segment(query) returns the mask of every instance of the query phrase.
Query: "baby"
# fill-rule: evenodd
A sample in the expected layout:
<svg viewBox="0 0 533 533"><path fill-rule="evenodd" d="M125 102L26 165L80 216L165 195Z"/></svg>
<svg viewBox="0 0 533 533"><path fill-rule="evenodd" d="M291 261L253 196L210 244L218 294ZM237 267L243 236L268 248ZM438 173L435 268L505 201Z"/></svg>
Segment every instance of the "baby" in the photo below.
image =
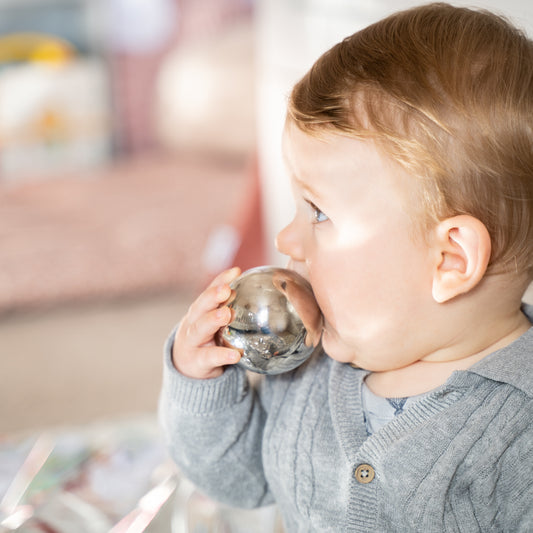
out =
<svg viewBox="0 0 533 533"><path fill-rule="evenodd" d="M240 353L214 343L214 334L231 320L231 311L223 305L230 295L229 283L240 273L238 267L221 273L195 301L167 343L160 413L171 451L182 472L211 497L235 506L252 507L278 503L287 531L353 532L533 532L533 307L521 304L524 293L533 278L533 43L505 20L488 12L432 4L397 13L343 40L322 56L291 92L283 138L283 151L296 204L295 218L277 237L277 248L289 257L289 266L310 281L323 317L320 347L306 363L289 373L249 382L246 372L235 365Z"/></svg>

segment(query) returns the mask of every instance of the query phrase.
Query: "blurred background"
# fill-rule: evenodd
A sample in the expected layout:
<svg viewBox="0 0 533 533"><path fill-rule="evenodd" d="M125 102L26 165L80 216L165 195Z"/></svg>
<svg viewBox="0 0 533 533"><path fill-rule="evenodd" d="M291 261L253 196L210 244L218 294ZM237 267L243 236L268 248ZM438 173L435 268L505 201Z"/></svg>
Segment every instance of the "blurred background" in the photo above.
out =
<svg viewBox="0 0 533 533"><path fill-rule="evenodd" d="M0 389L0 432L84 422L121 413L153 412L160 380L162 342L193 296L214 273L234 261L243 241L245 226L254 229L245 255L238 258L245 266L263 262L258 191L255 72L255 7L249 0L0 0L0 351L4 384Z"/></svg>
<svg viewBox="0 0 533 533"><path fill-rule="evenodd" d="M341 38L395 10L420 3L411 1L365 0L0 0L0 377L0 438L37 433L50 428L95 426L139 419L154 424L160 380L163 341L196 295L216 272L235 263L244 268L267 263L284 264L273 247L275 233L291 218L292 202L279 150L286 98L292 85L324 51ZM526 0L452 2L490 8L509 16L518 25L533 34L533 6ZM3 466L0 460L0 497Z"/></svg>

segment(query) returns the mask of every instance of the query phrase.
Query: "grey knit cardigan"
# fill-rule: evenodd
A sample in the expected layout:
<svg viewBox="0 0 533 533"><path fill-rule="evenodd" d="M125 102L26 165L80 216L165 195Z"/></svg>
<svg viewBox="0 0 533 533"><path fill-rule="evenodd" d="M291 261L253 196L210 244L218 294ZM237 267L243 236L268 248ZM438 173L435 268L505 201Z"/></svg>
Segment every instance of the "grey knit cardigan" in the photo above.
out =
<svg viewBox="0 0 533 533"><path fill-rule="evenodd" d="M446 383L409 408L372 436L367 437L361 405L361 383L367 373L337 362L317 351L307 363L291 373L265 378L251 386L246 373L238 367L228 368L221 377L209 380L192 380L177 373L170 359L173 334L166 343L163 384L160 400L160 417L172 456L182 472L210 497L231 505L248 508L277 503L288 532L398 532L533 533L533 327L526 333L510 345L490 355L466 371L455 372ZM533 323L533 307L523 307Z"/></svg>

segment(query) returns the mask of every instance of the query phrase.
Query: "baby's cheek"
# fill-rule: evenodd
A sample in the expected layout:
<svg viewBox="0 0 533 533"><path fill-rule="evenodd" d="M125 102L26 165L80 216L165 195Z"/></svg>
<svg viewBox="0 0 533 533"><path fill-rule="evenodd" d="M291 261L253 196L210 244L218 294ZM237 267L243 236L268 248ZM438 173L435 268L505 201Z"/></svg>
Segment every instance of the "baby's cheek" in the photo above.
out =
<svg viewBox="0 0 533 533"><path fill-rule="evenodd" d="M331 287L328 288L327 284L324 283L321 277L316 277L310 276L310 281L313 291L314 296L319 307L323 315L330 312L331 308L330 299L331 296L330 291Z"/></svg>
<svg viewBox="0 0 533 533"><path fill-rule="evenodd" d="M350 291L349 280L346 279L346 274L340 269L334 265L329 269L327 265L316 268L310 273L310 280L316 300L321 310L327 321L334 325L337 323L337 314L345 309L347 302L346 294Z"/></svg>

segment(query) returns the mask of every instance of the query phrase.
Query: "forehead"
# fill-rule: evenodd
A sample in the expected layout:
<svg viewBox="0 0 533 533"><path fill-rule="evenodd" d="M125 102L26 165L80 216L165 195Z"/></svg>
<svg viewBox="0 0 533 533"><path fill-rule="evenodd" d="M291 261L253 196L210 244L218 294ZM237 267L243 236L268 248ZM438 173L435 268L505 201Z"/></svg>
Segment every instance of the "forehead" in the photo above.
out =
<svg viewBox="0 0 533 533"><path fill-rule="evenodd" d="M392 172L395 164L391 159L378 150L372 141L359 139L326 130L319 131L316 135L307 133L303 131L291 121L287 121L284 128L282 140L283 157L293 180L306 182L317 176L330 177L354 172L365 175L387 172Z"/></svg>
<svg viewBox="0 0 533 533"><path fill-rule="evenodd" d="M371 139L358 139L346 135L325 130L314 135L304 132L294 123L288 120L284 127L282 146L285 163L294 184L313 193L315 197L344 196L343 202L359 202L386 191L393 196L402 198L404 202L410 202L416 189L415 181L399 164L377 147Z"/></svg>
<svg viewBox="0 0 533 533"><path fill-rule="evenodd" d="M282 138L282 150L284 161L290 172L292 178L298 181L305 181L307 177L317 174L322 174L326 171L332 171L337 167L346 166L352 164L356 155L352 149L347 149L353 140L324 130L313 134L305 132L289 120L285 125Z"/></svg>

